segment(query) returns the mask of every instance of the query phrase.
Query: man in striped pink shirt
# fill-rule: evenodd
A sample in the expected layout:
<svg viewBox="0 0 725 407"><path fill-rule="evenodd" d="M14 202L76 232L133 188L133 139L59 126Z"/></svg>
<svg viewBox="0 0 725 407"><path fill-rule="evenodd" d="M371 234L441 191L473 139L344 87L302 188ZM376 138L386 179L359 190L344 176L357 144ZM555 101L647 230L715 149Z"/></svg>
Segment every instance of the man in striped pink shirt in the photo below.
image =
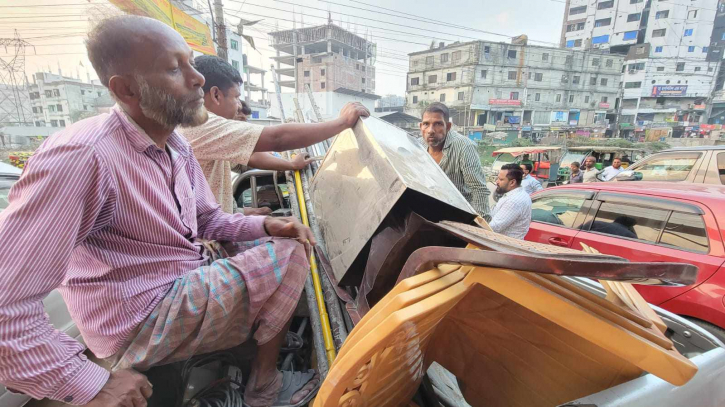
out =
<svg viewBox="0 0 725 407"><path fill-rule="evenodd" d="M141 17L125 16L103 21L90 35L87 45L93 67L119 104L109 113L82 121L50 137L30 159L24 173L10 193L10 206L0 214L0 288L0 383L36 398L48 398L84 406L144 406L153 389L144 376L128 367L144 368L234 346L253 336L259 348L246 389L245 401L249 406L296 405L312 397L320 378L309 371L301 385L300 377L276 372L276 359L308 270L306 243L314 241L309 229L293 220L226 214L220 209L187 142L173 130L179 125L196 125L206 121L202 87L205 79L194 69L191 51L180 35L162 23ZM58 287L88 346L98 358L111 358L119 369L111 373L84 358L82 345L51 327L43 309L42 298ZM276 400L281 387L288 389L290 381L301 386L283 402ZM198 238L231 242L215 246L199 244Z"/></svg>

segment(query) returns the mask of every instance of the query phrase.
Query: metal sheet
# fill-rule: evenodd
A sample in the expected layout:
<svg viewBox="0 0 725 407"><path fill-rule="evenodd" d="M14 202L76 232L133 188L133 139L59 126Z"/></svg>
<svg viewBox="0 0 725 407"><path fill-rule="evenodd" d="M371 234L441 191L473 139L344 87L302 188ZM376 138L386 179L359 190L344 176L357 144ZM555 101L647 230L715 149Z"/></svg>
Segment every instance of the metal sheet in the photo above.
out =
<svg viewBox="0 0 725 407"><path fill-rule="evenodd" d="M310 190L313 204L335 276L339 282L390 211L407 191L414 191L423 195L416 201L425 202L427 209L454 211L472 220L476 215L474 210L427 152L403 130L374 117L370 117L359 121L354 127L339 134L327 154L312 182Z"/></svg>

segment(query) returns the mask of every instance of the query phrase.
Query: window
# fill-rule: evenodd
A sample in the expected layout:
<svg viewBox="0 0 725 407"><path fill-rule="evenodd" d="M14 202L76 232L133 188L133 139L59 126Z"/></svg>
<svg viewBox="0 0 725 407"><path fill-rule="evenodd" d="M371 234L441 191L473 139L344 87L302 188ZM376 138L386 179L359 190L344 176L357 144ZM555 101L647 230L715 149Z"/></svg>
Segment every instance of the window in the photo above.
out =
<svg viewBox="0 0 725 407"><path fill-rule="evenodd" d="M507 55L508 58L511 59L515 59L517 55L517 51L515 50L508 50Z"/></svg>
<svg viewBox="0 0 725 407"><path fill-rule="evenodd" d="M601 86L607 86L608 84L608 78L601 78L600 83Z"/></svg>
<svg viewBox="0 0 725 407"><path fill-rule="evenodd" d="M460 101L464 101L465 95L465 93L463 92L458 92L458 100Z"/></svg>
<svg viewBox="0 0 725 407"><path fill-rule="evenodd" d="M358 64L356 64L356 70L360 70L360 65Z"/></svg>
<svg viewBox="0 0 725 407"><path fill-rule="evenodd" d="M449 60L449 54L447 53L440 55L440 62L443 63L447 63Z"/></svg>
<svg viewBox="0 0 725 407"><path fill-rule="evenodd" d="M652 37L664 37L666 34L666 29L656 29L658 30L653 30L652 35Z"/></svg>
<svg viewBox="0 0 725 407"><path fill-rule="evenodd" d="M603 19L595 20L595 27L602 27L611 25L611 18L605 18L607 19Z"/></svg>
<svg viewBox="0 0 725 407"><path fill-rule="evenodd" d="M581 77L579 76L573 76L572 83L573 84L579 84L580 82Z"/></svg>
<svg viewBox="0 0 725 407"><path fill-rule="evenodd" d="M304 77L310 77L310 71L304 71Z"/></svg>
<svg viewBox="0 0 725 407"><path fill-rule="evenodd" d="M717 160L718 169L720 177L721 182L724 186L725 184L725 153L718 153Z"/></svg>
<svg viewBox="0 0 725 407"><path fill-rule="evenodd" d="M574 101L574 95L570 95L569 98L569 103L573 103Z"/></svg>
<svg viewBox="0 0 725 407"><path fill-rule="evenodd" d="M568 75L564 74L563 74L561 78L561 83L568 83Z"/></svg>
<svg viewBox="0 0 725 407"><path fill-rule="evenodd" d="M721 40L725 40L725 31L722 35Z"/></svg>
<svg viewBox="0 0 725 407"><path fill-rule="evenodd" d="M32 112L34 113L38 113L37 108L38 107L32 107Z"/></svg>
<svg viewBox="0 0 725 407"><path fill-rule="evenodd" d="M102 96L102 92L98 91L100 92L97 92L97 93L99 97Z"/></svg>
<svg viewBox="0 0 725 407"><path fill-rule="evenodd" d="M85 95L85 90L81 90L81 95Z"/></svg>
<svg viewBox="0 0 725 407"><path fill-rule="evenodd" d="M612 0L608 1L600 1L597 6L598 11L599 10L612 8L614 5L614 1Z"/></svg>
<svg viewBox="0 0 725 407"><path fill-rule="evenodd" d="M662 10L657 12L656 11L655 19L664 19L668 18L669 14L669 10Z"/></svg>
<svg viewBox="0 0 725 407"><path fill-rule="evenodd" d="M637 38L638 31L634 30L636 31L633 31L625 32L623 36L623 40L636 40Z"/></svg>
<svg viewBox="0 0 725 407"><path fill-rule="evenodd" d="M562 95L561 94L557 94L556 97L556 101L557 103L561 102L562 98Z"/></svg>
<svg viewBox="0 0 725 407"><path fill-rule="evenodd" d="M606 96L602 96L601 99L601 103L608 103L608 97Z"/></svg>
<svg viewBox="0 0 725 407"><path fill-rule="evenodd" d="M510 95L510 100L519 100L519 92L511 92Z"/></svg>
<svg viewBox="0 0 725 407"><path fill-rule="evenodd" d="M486 79L487 77L487 70L483 70L480 72L480 76L482 79Z"/></svg>
<svg viewBox="0 0 725 407"><path fill-rule="evenodd" d="M365 81L365 78L362 78L362 82L364 85Z"/></svg>
<svg viewBox="0 0 725 407"><path fill-rule="evenodd" d="M431 67L434 65L434 56L427 56L426 59L426 66Z"/></svg>
<svg viewBox="0 0 725 407"><path fill-rule="evenodd" d="M709 242L704 221L700 215L675 212L672 213L665 227L659 242L662 245L671 246L679 249L696 252L707 253L709 248Z"/></svg>
<svg viewBox="0 0 725 407"><path fill-rule="evenodd" d="M685 153L663 154L644 163L633 170L642 174L642 180L647 181L665 181L678 182L685 181L700 157L702 153L692 152L690 153Z"/></svg>
<svg viewBox="0 0 725 407"><path fill-rule="evenodd" d="M598 77L590 77L590 86L596 86Z"/></svg>
<svg viewBox="0 0 725 407"><path fill-rule="evenodd" d="M428 78L428 83L431 84L436 83L437 81L437 75L430 75Z"/></svg>
<svg viewBox="0 0 725 407"><path fill-rule="evenodd" d="M606 63L606 67L608 68L612 68L613 66L613 60L611 59L607 59Z"/></svg>
<svg viewBox="0 0 725 407"><path fill-rule="evenodd" d="M577 7L574 7L569 10L569 14L570 16L573 15L582 14L586 12L587 7L585 6L581 6Z"/></svg>
<svg viewBox="0 0 725 407"><path fill-rule="evenodd" d="M579 31L584 30L585 26L585 22L581 22L577 24L576 30Z"/></svg>
<svg viewBox="0 0 725 407"><path fill-rule="evenodd" d="M541 95L540 93L536 93L535 96L535 101L539 102L541 99ZM725 168L723 171L725 172ZM725 180L723 183L725 184ZM725 154L722 155L725 156Z"/></svg>
<svg viewBox="0 0 725 407"><path fill-rule="evenodd" d="M58 89L54 89L53 92L53 96L55 97L59 97L60 95L60 91ZM100 97L100 92L99 95Z"/></svg>
<svg viewBox="0 0 725 407"><path fill-rule="evenodd" d="M694 52L695 50L695 46L688 46L688 52Z"/></svg>
<svg viewBox="0 0 725 407"><path fill-rule="evenodd" d="M320 76L325 76L326 72L326 70L325 69L321 69L320 72Z"/></svg>
<svg viewBox="0 0 725 407"><path fill-rule="evenodd" d="M543 81L543 73L535 73L534 76L534 81L540 82Z"/></svg>
<svg viewBox="0 0 725 407"><path fill-rule="evenodd" d="M234 50L238 50L238 41L231 39L230 41L231 49Z"/></svg>
<svg viewBox="0 0 725 407"><path fill-rule="evenodd" d="M58 121L56 120L51 120L51 126L54 127L58 127Z"/></svg>
<svg viewBox="0 0 725 407"><path fill-rule="evenodd" d="M453 73L447 73L446 81L455 81L456 79L456 72L451 72Z"/></svg>
<svg viewBox="0 0 725 407"><path fill-rule="evenodd" d="M630 0L630 4L636 4L641 3L644 1L642 0Z"/></svg>
<svg viewBox="0 0 725 407"><path fill-rule="evenodd" d="M643 70L645 69L645 63L635 63L629 65L629 69L634 71Z"/></svg>
<svg viewBox="0 0 725 407"><path fill-rule="evenodd" d="M592 44L605 44L609 42L609 35L601 35L603 36L598 36L591 38Z"/></svg>
<svg viewBox="0 0 725 407"><path fill-rule="evenodd" d="M418 102L418 96L413 96L412 98L412 102L413 104L417 104Z"/></svg>
<svg viewBox="0 0 725 407"><path fill-rule="evenodd" d="M455 63L453 64L460 62L462 52L460 51L456 51L452 53L452 63Z"/></svg>
<svg viewBox="0 0 725 407"><path fill-rule="evenodd" d="M484 46L484 53L486 54L490 54L490 46Z"/></svg>
<svg viewBox="0 0 725 407"><path fill-rule="evenodd" d="M549 53L543 53L542 56L542 61L549 61Z"/></svg>
<svg viewBox="0 0 725 407"><path fill-rule="evenodd" d="M702 52L704 53L707 53L709 49L710 48L706 46L702 48Z"/></svg>
<svg viewBox="0 0 725 407"><path fill-rule="evenodd" d="M565 64L570 65L573 63L573 56L571 55L567 55L565 60Z"/></svg>
<svg viewBox="0 0 725 407"><path fill-rule="evenodd" d="M57 104L59 105L56 105L56 111L59 112L63 112L63 106L61 104Z"/></svg>
<svg viewBox="0 0 725 407"><path fill-rule="evenodd" d="M320 85L321 89L325 89L326 88L326 84L325 82L321 82Z"/></svg>
<svg viewBox="0 0 725 407"><path fill-rule="evenodd" d="M544 223L571 228L573 228L576 219L585 201L585 198L560 196L547 196L533 200L531 208L531 221Z"/></svg>
<svg viewBox="0 0 725 407"><path fill-rule="evenodd" d="M585 96L584 101L584 103L589 103L590 99L590 96L586 95L588 96Z"/></svg>
<svg viewBox="0 0 725 407"><path fill-rule="evenodd" d="M663 46L657 46L655 49L655 53L662 53L663 51Z"/></svg>
<svg viewBox="0 0 725 407"><path fill-rule="evenodd" d="M629 14L627 18L627 22L632 22L639 21L641 18L641 13L632 13L634 14Z"/></svg>
<svg viewBox="0 0 725 407"><path fill-rule="evenodd" d="M698 10L690 10L688 13L688 19L693 19L697 18L697 16Z"/></svg>
<svg viewBox="0 0 725 407"><path fill-rule="evenodd" d="M641 88L641 86L642 82L626 82L625 85L625 89L628 89Z"/></svg>
<svg viewBox="0 0 725 407"><path fill-rule="evenodd" d="M317 64L322 63L322 57L312 57L311 61L312 61L313 64Z"/></svg>
<svg viewBox="0 0 725 407"><path fill-rule="evenodd" d="M446 98L444 97L446 96L445 93L441 93L439 99L440 102L445 102Z"/></svg>
<svg viewBox="0 0 725 407"><path fill-rule="evenodd" d="M55 112L55 105L49 105L48 107L48 111L51 112Z"/></svg>
<svg viewBox="0 0 725 407"><path fill-rule="evenodd" d="M668 211L651 208L646 208L629 205L605 202L600 207L594 220L591 225L590 231L610 235L656 243L667 219Z"/></svg>
<svg viewBox="0 0 725 407"><path fill-rule="evenodd" d="M87 105L83 105L83 110L88 110L88 106Z"/></svg>
<svg viewBox="0 0 725 407"><path fill-rule="evenodd" d="M662 66L658 66L660 67L657 67L657 71L660 72L664 71L666 69Z"/></svg>
<svg viewBox="0 0 725 407"><path fill-rule="evenodd" d="M414 86L419 85L419 82L420 78L411 78L411 85Z"/></svg>
<svg viewBox="0 0 725 407"><path fill-rule="evenodd" d="M695 66L694 71L697 72L701 71L701 67L696 67Z"/></svg>
<svg viewBox="0 0 725 407"><path fill-rule="evenodd" d="M517 78L517 72L515 71L508 71L508 79L511 80L516 80Z"/></svg>
<svg viewBox="0 0 725 407"><path fill-rule="evenodd" d="M59 126L61 127L65 127L65 120L59 120Z"/></svg>
<svg viewBox="0 0 725 407"><path fill-rule="evenodd" d="M600 59L598 58L593 58L592 61L592 66L596 67L600 66Z"/></svg>
<svg viewBox="0 0 725 407"><path fill-rule="evenodd" d="M684 37L692 36L693 34L693 29L686 29L684 33Z"/></svg>
<svg viewBox="0 0 725 407"><path fill-rule="evenodd" d="M680 71L680 72L685 70L685 63L683 62L678 62L677 64L676 71Z"/></svg>

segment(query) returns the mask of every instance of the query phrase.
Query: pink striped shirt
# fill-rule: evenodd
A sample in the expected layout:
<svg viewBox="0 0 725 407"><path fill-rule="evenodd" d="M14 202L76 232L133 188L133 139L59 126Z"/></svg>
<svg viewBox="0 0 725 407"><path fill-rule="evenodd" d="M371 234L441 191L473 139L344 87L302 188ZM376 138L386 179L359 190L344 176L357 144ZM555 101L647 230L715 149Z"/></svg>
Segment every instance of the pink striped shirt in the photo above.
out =
<svg viewBox="0 0 725 407"><path fill-rule="evenodd" d="M263 218L226 214L219 207L187 142L174 131L167 142L171 155L159 147L117 106L111 113L84 120L49 138L29 161L21 178L11 190L9 206L0 215L0 383L37 398L46 397L76 404L88 403L107 381L108 372L85 359L81 344L50 327L42 303L43 297L58 287L89 348L100 358L113 356L165 295L175 279L206 262L193 239L251 240L264 236Z"/></svg>

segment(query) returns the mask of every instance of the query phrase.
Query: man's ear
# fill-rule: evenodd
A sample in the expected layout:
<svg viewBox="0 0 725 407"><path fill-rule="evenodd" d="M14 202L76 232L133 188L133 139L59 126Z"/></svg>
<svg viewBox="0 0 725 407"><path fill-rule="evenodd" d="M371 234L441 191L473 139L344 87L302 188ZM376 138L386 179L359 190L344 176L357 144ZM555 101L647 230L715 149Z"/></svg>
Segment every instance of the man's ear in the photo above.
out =
<svg viewBox="0 0 725 407"><path fill-rule="evenodd" d="M109 80L108 89L121 102L127 105L137 104L140 99L140 93L137 84L130 77L121 75L114 75Z"/></svg>
<svg viewBox="0 0 725 407"><path fill-rule="evenodd" d="M450 121L446 123L447 132L451 132L450 131L452 127L452 121L451 123Z"/></svg>
<svg viewBox="0 0 725 407"><path fill-rule="evenodd" d="M222 97L224 96L222 92L217 86L212 86L209 92L210 98L210 99L215 105L219 105L221 102Z"/></svg>

